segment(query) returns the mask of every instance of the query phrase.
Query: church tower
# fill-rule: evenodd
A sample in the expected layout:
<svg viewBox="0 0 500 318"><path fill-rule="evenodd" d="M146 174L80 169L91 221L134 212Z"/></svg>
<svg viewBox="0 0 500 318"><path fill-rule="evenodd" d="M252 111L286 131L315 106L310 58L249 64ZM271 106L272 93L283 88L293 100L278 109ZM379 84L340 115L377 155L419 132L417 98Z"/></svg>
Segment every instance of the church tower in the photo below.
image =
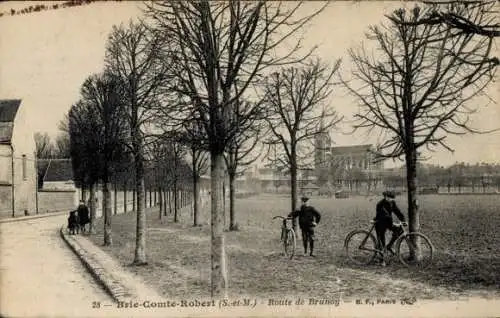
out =
<svg viewBox="0 0 500 318"><path fill-rule="evenodd" d="M331 145L332 143L331 138L329 134L323 127L323 121L322 121L318 132L315 137L315 169L317 172L320 168L327 167L329 163L329 157L331 149Z"/></svg>

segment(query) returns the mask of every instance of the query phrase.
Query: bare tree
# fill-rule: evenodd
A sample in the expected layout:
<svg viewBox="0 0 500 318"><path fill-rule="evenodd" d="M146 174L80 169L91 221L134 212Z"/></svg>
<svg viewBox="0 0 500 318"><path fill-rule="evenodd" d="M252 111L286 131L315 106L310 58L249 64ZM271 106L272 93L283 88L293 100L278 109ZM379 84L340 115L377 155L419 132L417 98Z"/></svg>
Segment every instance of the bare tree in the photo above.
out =
<svg viewBox="0 0 500 318"><path fill-rule="evenodd" d="M260 104L247 112L239 124L239 128L229 120L232 103L238 99L266 68L273 65L290 62L292 55L300 45L300 41L286 55L277 57L274 51L281 43L318 13L321 9L306 17L293 18L301 4L292 5L273 2L213 2L204 0L197 2L183 2L175 1L155 2L149 5L147 11L152 20L151 25L159 37L169 42L162 47L166 63L173 66L171 72L172 80L168 82L167 91L174 92L180 101L168 110L170 118L182 124L195 116L202 122L210 155L211 169L212 255L211 260L211 293L213 297L227 293L226 284L227 280L222 213L222 186L224 162L224 153L229 142L242 125L251 126L256 113L261 112ZM237 95L234 91L234 84L237 78L242 85Z"/></svg>
<svg viewBox="0 0 500 318"><path fill-rule="evenodd" d="M186 146L181 143L178 139L176 135L170 135L164 136L164 140L167 144L167 148L170 165L170 173L172 181L172 186L174 205L174 222L178 222L179 212L179 184L182 177L180 167L183 161L186 154Z"/></svg>
<svg viewBox="0 0 500 318"><path fill-rule="evenodd" d="M163 220L164 205L164 201L163 192L165 188L167 176L166 170L168 169L166 166L168 162L168 156L164 141L160 139L155 139L154 141L148 144L148 154L152 163L153 167L154 176L153 181L155 183L159 196L159 221Z"/></svg>
<svg viewBox="0 0 500 318"><path fill-rule="evenodd" d="M55 140L54 155L55 157L60 158L69 158L70 156L70 143L69 136L70 135L65 132L60 132L57 136Z"/></svg>
<svg viewBox="0 0 500 318"><path fill-rule="evenodd" d="M419 23L433 15L433 11L416 7L410 11L399 9L391 14L388 26L378 26L370 28L367 39L374 42L379 53L376 57L363 49L350 52L354 67L353 75L354 81L350 84L345 82L347 88L359 101L359 107L355 116L358 121L355 128L368 128L370 132L378 129L383 131L386 141L380 145L379 158L404 158L406 165L408 196L408 210L410 231L418 231L420 226L417 202L417 159L423 148L433 150L439 146L452 150L445 140L449 134L463 134L469 132L477 132L470 126L469 115L476 110L469 105L473 98L482 93L484 88L492 81L498 60L488 58L494 41L491 37L479 37L439 24L428 25ZM481 19L482 12L477 12L477 19ZM418 248L412 256L419 257Z"/></svg>
<svg viewBox="0 0 500 318"><path fill-rule="evenodd" d="M238 227L236 222L235 205L236 178L240 176L244 171L244 167L248 166L257 160L260 156L261 152L257 151L258 146L262 146L259 139L263 135L264 127L259 123L263 118L256 118L256 121L253 126L243 130L239 129L228 144L225 156L225 160L227 172L229 179L229 231L238 230ZM238 100L237 100L232 110L232 121L236 123L239 121L240 114L246 114L245 107L254 107L250 103Z"/></svg>
<svg viewBox="0 0 500 318"><path fill-rule="evenodd" d="M292 67L284 69L279 73L272 74L266 83L265 92L265 98L270 112L266 118L272 136L266 141L269 145L278 147L278 149L270 159L274 164L285 168L290 172L291 184L291 211L296 211L298 190L297 183L297 175L301 160L310 155L305 153L306 144L311 142L317 135L321 134L334 127L344 118L338 114L331 105L326 104L333 88L332 78L339 67L340 61L335 62L332 67L324 64L319 60L314 60L301 67ZM294 227L298 226L294 222Z"/></svg>
<svg viewBox="0 0 500 318"><path fill-rule="evenodd" d="M489 37L500 37L500 26L498 12L498 1L468 1L424 1L429 7L430 12L426 17L416 21L405 21L405 25L444 25L457 31L463 34L472 34Z"/></svg>
<svg viewBox="0 0 500 318"><path fill-rule="evenodd" d="M191 172L193 195L193 226L198 226L199 224L200 192L200 179L202 175L207 173L209 168L208 153L206 145L204 144L204 140L202 123L198 120L192 120L181 136L179 136L180 141L190 149L188 151L191 158Z"/></svg>
<svg viewBox="0 0 500 318"><path fill-rule="evenodd" d="M36 157L39 159L45 159L52 158L54 153L54 148L50 137L47 132L43 134L39 132L34 133L34 138L36 146Z"/></svg>
<svg viewBox="0 0 500 318"><path fill-rule="evenodd" d="M74 178L76 183L80 185L83 189L88 189L90 193L89 197L90 223L89 233L94 233L94 224L96 212L95 199L95 192L96 186L99 180L99 165L94 164L99 161L98 155L98 151L96 147L99 143L99 137L96 133L99 129L99 122L95 111L92 110L88 103L80 100L71 107L68 113L69 122L68 127L70 138L70 151Z"/></svg>
<svg viewBox="0 0 500 318"><path fill-rule="evenodd" d="M90 142L98 142L93 148L96 152L94 156L96 159L92 164L99 167L99 178L102 182L103 190L104 240L104 245L108 246L112 245L111 224L111 219L112 211L110 190L112 177L115 172L115 162L117 167L121 163L124 153L124 145L125 133L128 132L126 124L122 119L124 112L121 103L122 93L119 79L110 73L106 73L98 75L93 75L86 79L82 86L82 99L87 106L88 114L93 116L88 116L87 119L90 124L86 127L93 129L86 134L94 136Z"/></svg>
<svg viewBox="0 0 500 318"><path fill-rule="evenodd" d="M152 107L156 102L158 88L164 79L165 69L162 68L163 64L158 63L158 54L160 41L150 33L145 25L141 22L131 22L126 26L114 27L108 39L106 54L106 68L120 79L124 94L126 113L125 117L130 129L130 140L129 145L134 158L135 172L135 192L137 196L137 212L136 245L133 264L138 265L146 265L146 217L144 203L145 194L144 171L144 147L145 129L152 117Z"/></svg>
<svg viewBox="0 0 500 318"><path fill-rule="evenodd" d="M192 186L193 184L193 226L199 226L200 199L200 180L201 176L207 173L209 168L208 153L203 149L198 148L194 145L190 146L189 151L191 158Z"/></svg>

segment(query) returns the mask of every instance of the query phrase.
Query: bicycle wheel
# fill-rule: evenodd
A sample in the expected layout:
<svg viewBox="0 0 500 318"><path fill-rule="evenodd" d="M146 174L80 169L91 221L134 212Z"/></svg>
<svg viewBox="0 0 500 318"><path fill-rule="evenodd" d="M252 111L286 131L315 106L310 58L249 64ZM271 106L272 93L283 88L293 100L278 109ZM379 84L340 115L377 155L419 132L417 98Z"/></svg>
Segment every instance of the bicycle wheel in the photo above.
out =
<svg viewBox="0 0 500 318"><path fill-rule="evenodd" d="M433 258L433 247L429 239L424 235L420 233L408 233L398 238L397 249L398 256L400 260L405 266L420 269L424 269L430 266L432 262Z"/></svg>
<svg viewBox="0 0 500 318"><path fill-rule="evenodd" d="M372 262L376 255L376 248L377 246L375 237L370 232L363 230L355 230L348 234L345 240L345 247L348 259L357 264L362 265L366 265Z"/></svg>
<svg viewBox="0 0 500 318"><path fill-rule="evenodd" d="M296 246L296 242L295 233L293 229L288 229L285 236L284 245L285 255L290 259L292 259L294 255Z"/></svg>

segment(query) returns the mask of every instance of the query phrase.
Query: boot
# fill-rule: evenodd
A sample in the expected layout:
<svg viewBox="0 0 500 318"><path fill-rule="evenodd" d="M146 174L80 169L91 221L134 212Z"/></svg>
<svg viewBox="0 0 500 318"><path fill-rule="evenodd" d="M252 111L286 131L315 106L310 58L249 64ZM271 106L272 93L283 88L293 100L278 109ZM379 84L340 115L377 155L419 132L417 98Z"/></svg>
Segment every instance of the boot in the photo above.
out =
<svg viewBox="0 0 500 318"><path fill-rule="evenodd" d="M312 239L310 242L310 256L312 257L316 256L313 254L314 246L314 242Z"/></svg>

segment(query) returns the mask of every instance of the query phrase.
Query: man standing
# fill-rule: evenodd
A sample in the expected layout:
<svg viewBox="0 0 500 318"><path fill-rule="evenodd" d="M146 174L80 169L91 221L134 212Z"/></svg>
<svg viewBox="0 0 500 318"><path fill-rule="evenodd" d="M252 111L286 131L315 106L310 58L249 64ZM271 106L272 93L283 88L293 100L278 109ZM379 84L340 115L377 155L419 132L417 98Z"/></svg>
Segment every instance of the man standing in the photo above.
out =
<svg viewBox="0 0 500 318"><path fill-rule="evenodd" d="M301 197L302 204L299 210L291 212L288 216L293 218L298 217L299 219L299 226L301 230L304 249L304 256L307 256L308 244L309 243L310 256L314 257L313 250L314 252L314 244L315 236L314 230L316 226L320 221L321 217L320 213L313 207L309 205L309 199L306 195Z"/></svg>

